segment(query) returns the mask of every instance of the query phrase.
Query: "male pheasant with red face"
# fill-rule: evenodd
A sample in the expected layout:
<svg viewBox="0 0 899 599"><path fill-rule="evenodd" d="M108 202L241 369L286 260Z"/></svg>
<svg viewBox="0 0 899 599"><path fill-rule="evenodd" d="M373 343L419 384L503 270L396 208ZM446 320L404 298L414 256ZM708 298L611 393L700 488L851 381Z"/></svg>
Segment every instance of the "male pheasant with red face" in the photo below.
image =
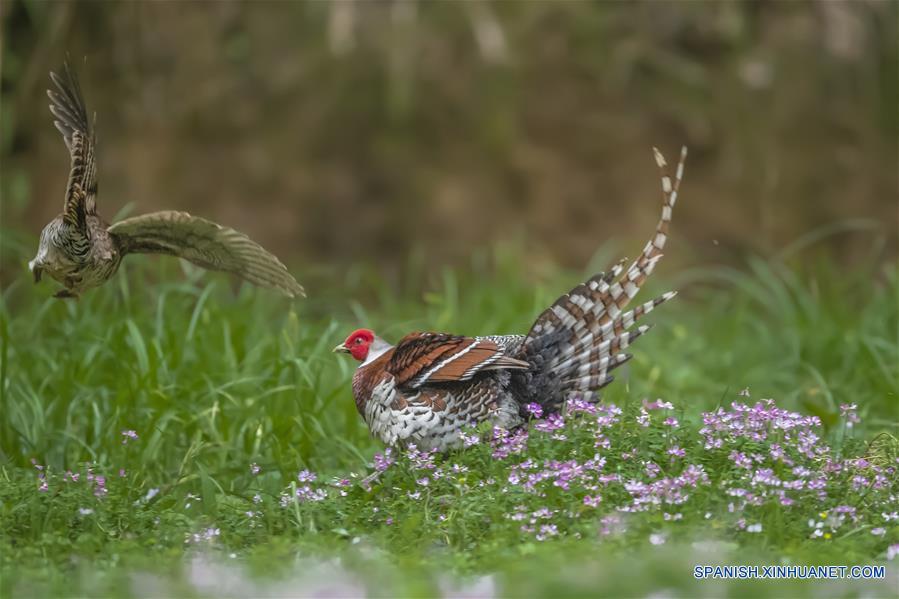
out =
<svg viewBox="0 0 899 599"><path fill-rule="evenodd" d="M656 231L637 260L624 272L622 261L606 273L600 273L561 297L538 317L528 334L470 337L441 333L411 332L394 346L364 328L351 333L334 351L345 352L361 363L353 376L353 392L358 410L374 435L388 445L404 446L412 442L420 449L444 451L461 445L460 433L484 421L506 429L516 428L528 421L528 404L538 404L545 415L560 411L569 397L595 398L595 392L614 380L609 373L632 357L623 351L650 326L632 327L638 319L675 295L672 291L628 311L624 311L661 258L682 175L687 148L683 148L673 184L666 172L665 158L654 148L656 162L662 171L663 209Z"/></svg>
<svg viewBox="0 0 899 599"><path fill-rule="evenodd" d="M51 100L50 111L70 153L71 167L62 213L45 226L41 234L38 254L28 265L37 283L44 272L65 286L54 296L60 298L77 298L80 293L106 282L118 269L124 256L130 253L161 253L181 257L204 268L232 273L253 284L276 289L290 297L304 295L303 289L277 258L242 233L184 212L162 211L125 219L110 226L98 214L96 202L97 189L96 142L76 76L67 63L61 75L50 73L55 89L47 90Z"/></svg>

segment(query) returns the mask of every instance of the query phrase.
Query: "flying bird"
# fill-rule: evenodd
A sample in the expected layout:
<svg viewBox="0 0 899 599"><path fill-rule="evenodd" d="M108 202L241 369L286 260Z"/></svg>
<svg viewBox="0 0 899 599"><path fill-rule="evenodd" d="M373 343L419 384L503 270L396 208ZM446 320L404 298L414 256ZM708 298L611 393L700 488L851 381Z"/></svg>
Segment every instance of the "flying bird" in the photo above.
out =
<svg viewBox="0 0 899 599"><path fill-rule="evenodd" d="M568 398L577 397L596 402L596 392L614 380L610 373L633 357L623 351L651 327L647 325L633 327L637 320L676 295L674 291L625 311L661 258L682 176L687 149L683 147L674 180L669 177L664 156L654 148L655 159L662 173L663 212L654 234L639 257L624 271L624 259L605 273L599 273L559 298L537 318L527 335L464 336L444 333L416 332L407 335L394 346L367 329L356 330L332 351L348 353L360 363L351 381L356 407L374 436L386 444L401 447L413 442L419 449L444 451L462 445L461 432L484 421L505 429L514 429L526 423L537 404L545 416L562 410Z"/></svg>
<svg viewBox="0 0 899 599"><path fill-rule="evenodd" d="M167 254L183 258L206 269L228 272L256 285L275 289L290 297L304 296L304 290L278 259L244 234L208 220L177 211L161 211L129 218L110 225L98 214L96 200L97 191L96 138L86 110L78 80L67 62L60 75L51 72L50 77L55 88L47 91L51 103L49 107L70 154L71 166L62 213L47 224L41 234L37 256L28 263L35 282L40 282L43 272L65 286L54 296L60 298L76 298L84 291L103 284L117 271L124 256L131 253Z"/></svg>

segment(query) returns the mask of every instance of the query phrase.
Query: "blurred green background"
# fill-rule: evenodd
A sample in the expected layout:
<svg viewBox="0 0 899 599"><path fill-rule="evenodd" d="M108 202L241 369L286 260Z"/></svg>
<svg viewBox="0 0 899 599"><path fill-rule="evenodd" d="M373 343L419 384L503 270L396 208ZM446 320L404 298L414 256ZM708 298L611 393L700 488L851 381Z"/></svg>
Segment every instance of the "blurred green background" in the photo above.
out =
<svg viewBox="0 0 899 599"><path fill-rule="evenodd" d="M60 211L69 158L47 110L48 73L69 56L76 62L89 110L97 112L101 210L110 219L126 206L132 214L165 208L187 210L242 229L294 265L327 270L349 264L371 264L391 280L413 250L426 265L460 264L476 249L512 242L535 269L557 265L580 268L607 239L631 255L641 246L658 215L658 179L650 148L656 144L673 160L681 143L691 149L668 265L729 264L746 252L773 255L813 232L825 239L804 253L824 251L848 266L871 260L872 238L880 256L896 256L897 66L896 2L287 2L47 2L8 0L1 4L3 26L0 156L4 251L2 283L28 274L7 248L20 245L28 255L43 224Z"/></svg>

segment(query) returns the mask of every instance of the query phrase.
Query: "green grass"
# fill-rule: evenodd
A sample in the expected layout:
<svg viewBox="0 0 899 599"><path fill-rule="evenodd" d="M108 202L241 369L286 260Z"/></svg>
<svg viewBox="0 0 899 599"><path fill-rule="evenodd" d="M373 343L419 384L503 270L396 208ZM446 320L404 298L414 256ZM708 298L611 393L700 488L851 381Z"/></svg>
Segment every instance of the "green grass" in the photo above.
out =
<svg viewBox="0 0 899 599"><path fill-rule="evenodd" d="M790 508L769 504L730 513L725 488L740 478L725 450L706 451L700 442L701 412L771 397L779 407L821 418L821 434L836 459L869 455L889 462L899 430L899 351L897 347L897 278L895 265L847 275L826 264L807 272L756 259L742 269L687 272L678 279L653 279L646 297L676 286L685 292L651 316L657 327L634 347L635 358L604 397L625 410L621 424L610 431L606 471L646 479L641 461L657 460L673 477L686 462L702 464L710 478L684 504L628 515L626 533L601 536L601 520L629 497L620 486L608 488L598 508L583 508L584 488L548 489L545 497L500 491L514 461L588 459L595 453L589 419L571 418L560 441L533 431L525 453L506 460L492 459L486 443L436 461L447 472L455 462L469 471L420 486L423 473L402 458L367 491L353 481L342 497L334 479L370 473L372 456L383 449L369 435L351 400L349 381L355 364L329 352L352 329L366 324L393 341L409 330L428 329L477 334L525 331L538 312L587 273L528 274L510 250L475 256L467 269L430 272L414 258L401 279L388 283L366 268L304 276L311 298L297 303L245 287L234 292L229 279L189 269L185 277L177 261L132 259L113 282L73 303L54 300L51 285L32 286L25 272L3 291L0 312L0 593L6 594L275 594L284 587L298 594L327 586L377 595L435 595L472 584L501 595L595 594L642 595L667 589L676 594L813 595L820 581L694 581L691 571L695 563L884 564L886 547L899 541L899 521L886 521L884 535L870 534L882 512L899 510L895 479L882 491L853 489L850 475L833 478L826 502L802 494ZM840 504L856 505L861 519L823 539L809 537L808 520ZM509 518L518 509L555 509L559 535L540 542ZM643 398L670 400L681 427L670 433L658 416L646 430L635 422ZM887 563L887 582L830 582L837 595L888 595L898 573L895 560ZM301 469L314 470L327 500L281 505L281 493L295 491ZM838 406L857 403L861 423L847 430ZM107 495L97 498L85 464L106 477ZM683 462L667 464L664 450L676 439L686 450ZM32 459L45 468L49 488L43 492ZM748 534L737 522L740 516L764 529ZM78 483L62 480L66 470L81 473ZM140 438L124 443L124 430L135 430ZM649 543L651 533L665 536L663 546ZM193 540L212 528L211 540ZM741 449L767 452L766 444ZM737 396L746 387L753 398Z"/></svg>

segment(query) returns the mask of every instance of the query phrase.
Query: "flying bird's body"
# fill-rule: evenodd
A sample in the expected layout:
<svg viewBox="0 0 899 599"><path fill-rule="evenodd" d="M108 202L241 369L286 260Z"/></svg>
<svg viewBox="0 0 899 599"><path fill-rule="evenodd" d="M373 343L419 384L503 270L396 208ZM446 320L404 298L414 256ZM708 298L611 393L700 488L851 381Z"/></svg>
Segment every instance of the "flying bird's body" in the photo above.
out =
<svg viewBox="0 0 899 599"><path fill-rule="evenodd" d="M632 327L638 319L675 295L674 291L625 311L661 257L683 170L684 149L674 183L664 172L665 160L656 150L656 161L663 170L662 185L664 202L657 230L637 260L625 271L622 262L569 291L539 316L527 335L506 335L470 337L439 333L410 333L393 346L365 328L354 332L334 350L349 353L361 363L353 376L353 392L357 408L374 436L389 445L416 444L419 448L444 451L461 445L464 431L485 421L507 430L522 426L536 410L546 415L560 411L572 396L595 401L595 392L614 380L609 373L632 357L623 351L650 326Z"/></svg>
<svg viewBox="0 0 899 599"><path fill-rule="evenodd" d="M86 221L86 232L67 224L62 216L58 216L46 226L42 233L38 254L31 266L39 264L42 271L65 286L65 289L57 293L57 297L73 297L88 289L101 285L115 273L121 263L122 255L108 229L108 225L97 216L87 216Z"/></svg>
<svg viewBox="0 0 899 599"><path fill-rule="evenodd" d="M77 78L66 63L62 76L50 73L56 89L47 90L51 100L50 111L70 153L71 167L62 213L47 224L41 234L38 253L28 265L37 283L44 272L65 287L55 297L76 297L84 291L103 284L116 272L124 256L130 253L163 253L183 258L208 269L232 273L254 284L276 289L289 296L303 295L303 290L278 259L240 232L183 212L165 211L138 216L110 225L99 216L96 205L97 177L95 152L96 139L88 117Z"/></svg>

